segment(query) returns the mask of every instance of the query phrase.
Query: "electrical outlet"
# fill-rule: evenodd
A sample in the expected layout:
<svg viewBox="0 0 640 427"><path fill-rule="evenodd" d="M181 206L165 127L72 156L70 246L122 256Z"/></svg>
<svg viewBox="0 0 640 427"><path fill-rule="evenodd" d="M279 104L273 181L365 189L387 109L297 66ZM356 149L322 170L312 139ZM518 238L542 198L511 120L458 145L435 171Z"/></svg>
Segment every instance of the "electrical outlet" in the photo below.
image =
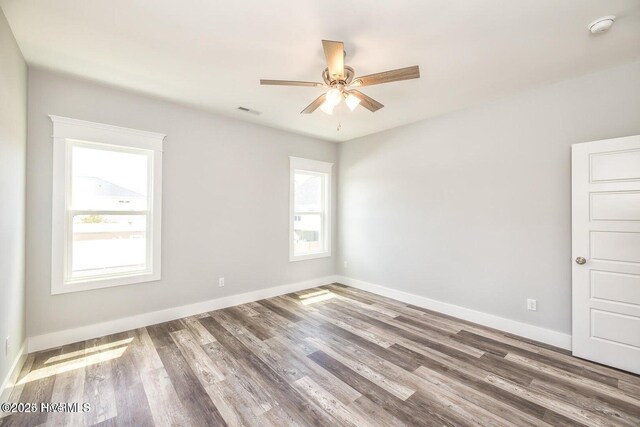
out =
<svg viewBox="0 0 640 427"><path fill-rule="evenodd" d="M9 354L10 346L10 336L7 336L5 342L5 355L7 355Z"/></svg>
<svg viewBox="0 0 640 427"><path fill-rule="evenodd" d="M219 287L224 287L225 285L225 279L224 277L220 277L219 280Z"/></svg>
<svg viewBox="0 0 640 427"><path fill-rule="evenodd" d="M527 309L531 311L537 311L537 300L533 299L527 299Z"/></svg>
<svg viewBox="0 0 640 427"><path fill-rule="evenodd" d="M344 268L348 268L348 261L346 260L343 261Z"/></svg>

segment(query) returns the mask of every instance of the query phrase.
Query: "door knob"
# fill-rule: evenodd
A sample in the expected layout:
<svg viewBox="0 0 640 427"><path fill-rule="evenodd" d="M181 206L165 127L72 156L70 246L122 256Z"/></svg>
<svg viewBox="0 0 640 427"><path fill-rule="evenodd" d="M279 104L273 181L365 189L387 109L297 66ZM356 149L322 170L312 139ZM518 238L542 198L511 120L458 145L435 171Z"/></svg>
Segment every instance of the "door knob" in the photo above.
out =
<svg viewBox="0 0 640 427"><path fill-rule="evenodd" d="M576 263L580 265L582 265L586 263L586 259L583 257L577 257L576 259Z"/></svg>

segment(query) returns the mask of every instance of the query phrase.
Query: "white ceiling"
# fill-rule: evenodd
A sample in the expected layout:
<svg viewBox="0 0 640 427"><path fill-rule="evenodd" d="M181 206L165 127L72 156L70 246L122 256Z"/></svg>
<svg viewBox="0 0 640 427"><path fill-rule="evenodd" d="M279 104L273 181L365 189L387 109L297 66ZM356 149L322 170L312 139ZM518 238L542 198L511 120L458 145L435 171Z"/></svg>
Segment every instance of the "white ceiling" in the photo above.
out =
<svg viewBox="0 0 640 427"><path fill-rule="evenodd" d="M343 141L475 105L528 88L640 59L640 0L445 0L345 1L276 0L262 1L150 0L0 0L1 6L29 65L50 69L160 97L245 120L334 141ZM325 66L320 39L344 40L347 63L360 75L419 64L422 78L361 89L386 106L374 114L360 107L353 113L342 111L340 132L336 131L338 116L327 116L318 109L313 115L299 115L300 111L321 93L321 88L259 86L259 78L321 81L321 73ZM593 37L585 27L590 21L608 13L619 17L611 32ZM258 116L235 110L239 105L263 112Z"/></svg>

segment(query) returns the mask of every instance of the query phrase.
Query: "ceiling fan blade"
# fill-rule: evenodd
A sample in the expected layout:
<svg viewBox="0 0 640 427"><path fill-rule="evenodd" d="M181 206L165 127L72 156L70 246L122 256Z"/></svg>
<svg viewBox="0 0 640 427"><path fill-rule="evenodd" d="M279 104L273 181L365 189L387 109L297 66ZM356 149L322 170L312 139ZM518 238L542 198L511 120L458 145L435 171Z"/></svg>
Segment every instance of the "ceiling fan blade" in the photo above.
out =
<svg viewBox="0 0 640 427"><path fill-rule="evenodd" d="M302 109L301 114L309 114L313 112L325 102L326 97L326 93L321 95L317 98L303 110Z"/></svg>
<svg viewBox="0 0 640 427"><path fill-rule="evenodd" d="M261 85L273 85L296 86L317 87L321 87L326 86L322 83L310 82L297 81L275 80L261 79L260 82Z"/></svg>
<svg viewBox="0 0 640 427"><path fill-rule="evenodd" d="M326 40L322 40L323 47L328 66L330 80L344 80L344 46L343 42L332 41Z"/></svg>
<svg viewBox="0 0 640 427"><path fill-rule="evenodd" d="M413 67L408 67L369 75L355 78L352 82L351 86L361 87L404 80L412 79L420 77L419 66L411 66Z"/></svg>
<svg viewBox="0 0 640 427"><path fill-rule="evenodd" d="M356 90L350 90L348 93L360 99L360 105L374 113L385 106L372 98Z"/></svg>

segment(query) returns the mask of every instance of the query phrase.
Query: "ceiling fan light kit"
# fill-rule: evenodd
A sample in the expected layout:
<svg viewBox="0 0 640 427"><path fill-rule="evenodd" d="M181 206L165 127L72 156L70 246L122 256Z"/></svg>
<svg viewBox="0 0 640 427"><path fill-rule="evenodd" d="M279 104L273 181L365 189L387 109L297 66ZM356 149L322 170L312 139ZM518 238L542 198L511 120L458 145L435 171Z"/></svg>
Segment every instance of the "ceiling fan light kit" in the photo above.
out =
<svg viewBox="0 0 640 427"><path fill-rule="evenodd" d="M316 87L323 87L328 89L326 93L322 94L304 109L300 114L310 114L319 108L327 114L331 115L336 107L343 99L348 108L353 111L360 105L372 112L376 111L384 107L384 105L353 88L404 80L420 78L419 67L415 66L388 71L355 78L355 73L354 69L344 64L345 53L343 42L322 40L323 47L328 67L323 71L322 76L324 83L297 81L273 80L260 80L260 85L278 85Z"/></svg>
<svg viewBox="0 0 640 427"><path fill-rule="evenodd" d="M331 103L327 101L324 101L320 107L320 110L329 115L332 115L336 104Z"/></svg>
<svg viewBox="0 0 640 427"><path fill-rule="evenodd" d="M361 100L352 94L345 94L345 102L348 107L351 111L354 111L356 107L360 104Z"/></svg>

